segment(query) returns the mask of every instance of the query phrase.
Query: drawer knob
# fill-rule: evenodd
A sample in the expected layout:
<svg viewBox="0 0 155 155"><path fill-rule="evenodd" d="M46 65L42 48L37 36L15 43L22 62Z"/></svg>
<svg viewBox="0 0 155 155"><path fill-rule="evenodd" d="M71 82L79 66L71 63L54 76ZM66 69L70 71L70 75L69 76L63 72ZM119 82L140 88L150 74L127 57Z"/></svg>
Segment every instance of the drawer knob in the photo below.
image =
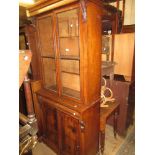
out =
<svg viewBox="0 0 155 155"><path fill-rule="evenodd" d="M80 121L80 127L82 132L84 132L85 126L85 125L84 121Z"/></svg>

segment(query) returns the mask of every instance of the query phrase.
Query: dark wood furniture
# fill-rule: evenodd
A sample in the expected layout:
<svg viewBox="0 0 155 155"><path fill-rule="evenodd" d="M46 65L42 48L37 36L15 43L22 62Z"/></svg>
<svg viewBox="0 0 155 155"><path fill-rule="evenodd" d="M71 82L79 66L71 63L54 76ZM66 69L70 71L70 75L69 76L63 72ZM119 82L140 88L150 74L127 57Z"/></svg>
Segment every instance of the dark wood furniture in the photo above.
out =
<svg viewBox="0 0 155 155"><path fill-rule="evenodd" d="M107 85L113 92L113 94L115 98L117 103L120 103L120 107L118 119L117 124L117 133L122 136L125 136L126 134L127 129L129 126L129 125L133 124L133 119L135 103L134 96L135 96L134 91L134 82L130 82L119 80L111 80L107 79ZM114 125L113 124L113 116L109 117L108 122L107 120L108 124Z"/></svg>
<svg viewBox="0 0 155 155"><path fill-rule="evenodd" d="M82 0L72 0L70 4L66 4L70 1L54 1L46 1L29 9L29 16L34 16L33 21L36 31L37 36L36 39L37 54L38 62L37 67L39 70L39 81L32 82L32 87L34 106L39 128L39 134L45 143L51 147L57 154L64 155L94 155L98 153L99 149L99 135L100 113L100 101L101 79L101 33L102 9L102 1L98 0L90 0L86 1Z"/></svg>
<svg viewBox="0 0 155 155"><path fill-rule="evenodd" d="M135 24L131 25L123 25L122 29L122 33L134 33L135 31Z"/></svg>
<svg viewBox="0 0 155 155"><path fill-rule="evenodd" d="M113 115L113 120L114 136L116 139L116 135L117 129L116 131L117 125L117 119L119 112L119 106L120 104L116 102L109 102L105 104L109 105L108 107L104 107L100 108L100 147L102 155L104 151L105 137L105 133L106 123L108 118Z"/></svg>

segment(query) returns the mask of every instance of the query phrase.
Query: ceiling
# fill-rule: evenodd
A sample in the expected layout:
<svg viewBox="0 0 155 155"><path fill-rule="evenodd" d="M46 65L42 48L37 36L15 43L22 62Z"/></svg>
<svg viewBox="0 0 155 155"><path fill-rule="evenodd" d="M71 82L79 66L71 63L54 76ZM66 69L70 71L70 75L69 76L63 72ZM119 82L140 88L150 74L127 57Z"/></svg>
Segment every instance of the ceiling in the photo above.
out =
<svg viewBox="0 0 155 155"><path fill-rule="evenodd" d="M19 0L19 6L21 6L27 8L37 3L43 1L47 1L45 0Z"/></svg>

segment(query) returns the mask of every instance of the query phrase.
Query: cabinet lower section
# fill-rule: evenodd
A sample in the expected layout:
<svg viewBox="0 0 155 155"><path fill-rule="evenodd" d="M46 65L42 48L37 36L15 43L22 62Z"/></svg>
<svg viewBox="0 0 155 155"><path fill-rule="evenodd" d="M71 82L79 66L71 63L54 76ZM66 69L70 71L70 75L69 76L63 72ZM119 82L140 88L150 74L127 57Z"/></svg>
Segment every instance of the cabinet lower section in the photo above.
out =
<svg viewBox="0 0 155 155"><path fill-rule="evenodd" d="M57 154L62 155L93 155L97 154L99 146L99 141L98 143L99 137L99 103L96 103L91 106L85 110L81 113L74 112L73 110L69 109L68 110L55 106L58 105L54 102L43 97L39 96L38 97L38 104L40 105L40 109L41 113L38 117L42 117L42 122L38 123L41 124L40 132L44 142L56 152Z"/></svg>

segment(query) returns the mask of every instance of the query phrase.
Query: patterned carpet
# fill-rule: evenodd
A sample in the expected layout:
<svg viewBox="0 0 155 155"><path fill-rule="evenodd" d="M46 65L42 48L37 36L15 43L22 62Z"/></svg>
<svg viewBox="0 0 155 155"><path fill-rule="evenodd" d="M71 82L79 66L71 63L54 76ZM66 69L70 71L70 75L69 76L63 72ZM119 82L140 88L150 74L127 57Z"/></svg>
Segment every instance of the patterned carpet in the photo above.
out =
<svg viewBox="0 0 155 155"><path fill-rule="evenodd" d="M118 134L116 139L115 140L113 133L113 128L111 126L107 125L106 127L105 144L105 148L104 155L135 155L135 131L134 126L130 126L127 132L127 136L125 137L120 137ZM57 155L52 150L43 143L38 143L36 147L33 150L33 155Z"/></svg>

